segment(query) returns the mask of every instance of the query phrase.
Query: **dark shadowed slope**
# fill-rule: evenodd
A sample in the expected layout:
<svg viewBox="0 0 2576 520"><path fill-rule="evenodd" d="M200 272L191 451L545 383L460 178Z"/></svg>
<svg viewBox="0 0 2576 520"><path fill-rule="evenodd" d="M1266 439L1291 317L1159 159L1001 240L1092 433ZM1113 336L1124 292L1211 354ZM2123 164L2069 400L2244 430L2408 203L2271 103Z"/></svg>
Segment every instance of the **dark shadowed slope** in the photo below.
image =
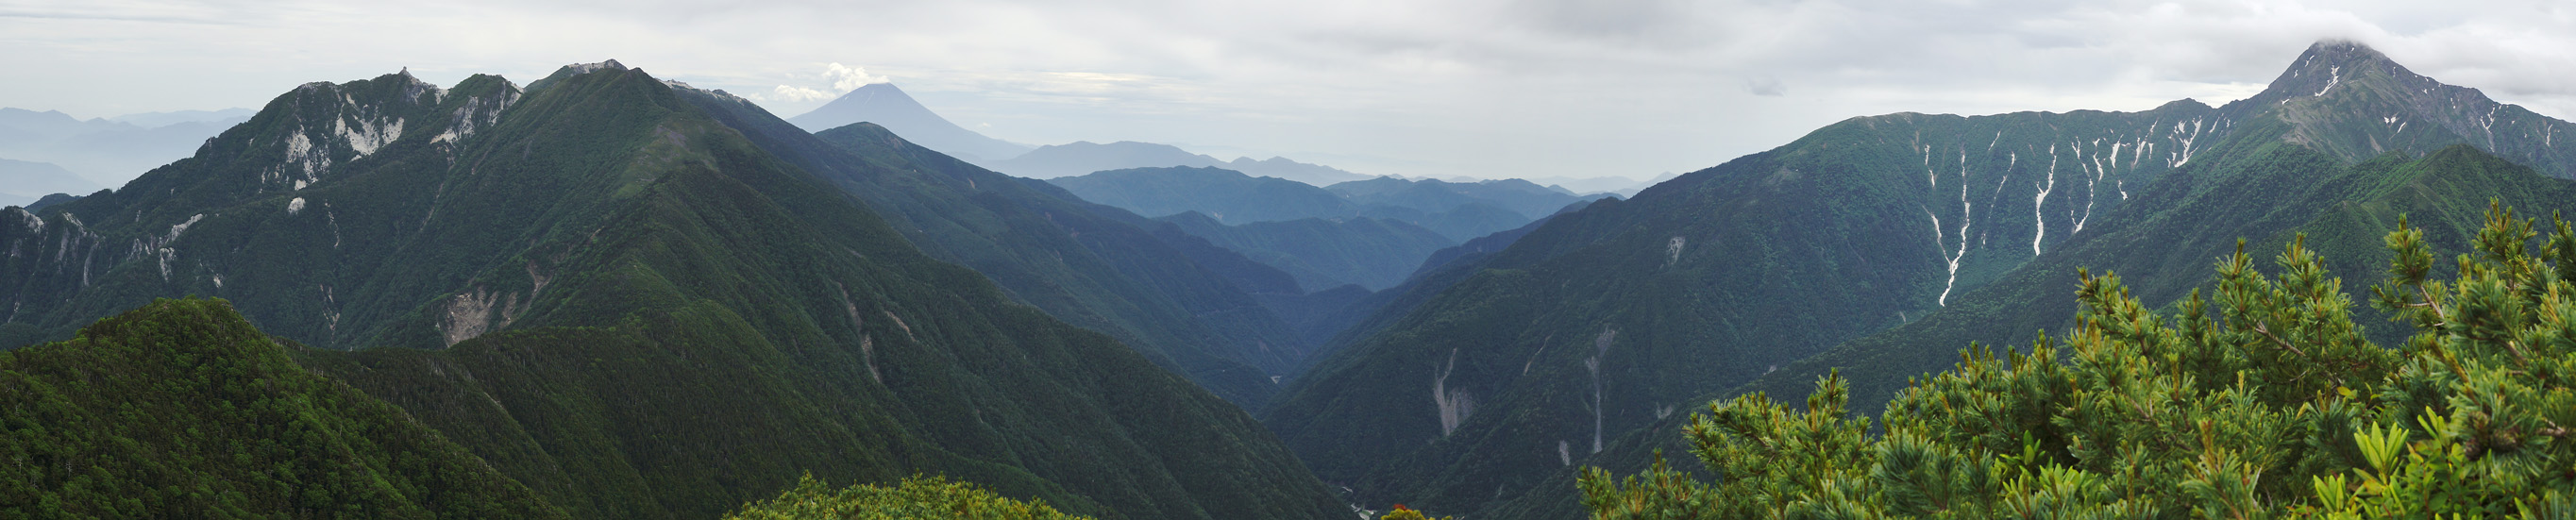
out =
<svg viewBox="0 0 2576 520"><path fill-rule="evenodd" d="M1203 265L1214 262L1227 269L1241 269L1247 261L1226 262L1223 251L1192 251L1116 215L1117 210L1081 202L1047 186L995 173L909 143L872 124L858 124L809 135L788 125L748 102L725 94L682 87L679 93L764 149L801 166L869 204L926 253L982 272L1019 299L1072 324L1105 332L1248 409L1260 409L1277 390L1270 377L1284 374L1309 348L1249 293L1273 290Z"/></svg>

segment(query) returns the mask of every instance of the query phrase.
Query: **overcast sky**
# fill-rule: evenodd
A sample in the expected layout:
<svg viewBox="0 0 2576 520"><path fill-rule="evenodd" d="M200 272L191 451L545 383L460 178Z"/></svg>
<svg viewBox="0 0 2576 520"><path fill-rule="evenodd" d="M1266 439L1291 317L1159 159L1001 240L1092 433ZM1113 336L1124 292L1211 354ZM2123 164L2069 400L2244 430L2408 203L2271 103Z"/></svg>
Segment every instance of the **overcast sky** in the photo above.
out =
<svg viewBox="0 0 2576 520"><path fill-rule="evenodd" d="M2368 43L2418 72L2562 119L2576 115L2576 10L2566 1L2006 1L1312 0L1252 3L1209 1L718 1L176 2L121 0L0 2L0 106L61 111L83 118L152 111L260 106L299 83L367 78L406 67L422 79L449 85L473 73L497 73L524 84L564 64L614 58L662 77L753 97L782 118L802 113L863 82L890 80L954 122L996 137L1030 144L1130 140L1170 143L1221 157L1282 155L1372 174L1497 177L1629 176L1691 171L1787 142L1817 127L1849 117L1902 111L1981 114L2026 110L2140 110L2188 96L2215 104L2252 94L2316 39L2341 38Z"/></svg>

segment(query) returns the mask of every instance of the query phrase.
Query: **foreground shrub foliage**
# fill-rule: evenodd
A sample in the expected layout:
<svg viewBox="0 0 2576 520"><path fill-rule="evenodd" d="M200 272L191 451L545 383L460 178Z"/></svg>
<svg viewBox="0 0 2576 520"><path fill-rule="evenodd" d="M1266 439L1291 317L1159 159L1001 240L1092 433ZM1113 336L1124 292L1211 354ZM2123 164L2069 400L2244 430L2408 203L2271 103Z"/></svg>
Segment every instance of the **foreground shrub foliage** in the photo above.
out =
<svg viewBox="0 0 2576 520"><path fill-rule="evenodd" d="M2277 277L2264 275L2242 250L2218 263L2214 298L2196 292L2164 313L2141 306L2112 274L2082 276L2076 325L2064 341L2041 336L2026 355L1970 346L1954 369L1913 382L1879 418L1885 430L1873 435L1869 418L1847 417L1848 392L1839 375L1821 378L1801 410L1756 393L1713 404L1685 429L1695 455L1714 476L1707 483L1661 464L1623 482L1594 467L1580 481L1586 507L1599 519L1786 518L2576 518L2576 453L2566 429L2576 421L2576 233L2559 217L2546 241L2508 209L2493 208L2450 282L2433 280L2434 260L2422 232L2401 221L2385 241L2394 255L2387 280L2370 288L2371 302L2416 332L2394 350L2368 342L2350 315L2352 301L2311 252L2295 241L2276 258Z"/></svg>
<svg viewBox="0 0 2576 520"><path fill-rule="evenodd" d="M864 484L835 489L809 475L801 478L797 485L775 498L746 505L744 509L726 516L726 520L901 520L924 519L998 520L1090 520L1086 517L1063 514L1039 501L1022 502L1006 498L967 482L952 482L940 477L914 476L893 487Z"/></svg>

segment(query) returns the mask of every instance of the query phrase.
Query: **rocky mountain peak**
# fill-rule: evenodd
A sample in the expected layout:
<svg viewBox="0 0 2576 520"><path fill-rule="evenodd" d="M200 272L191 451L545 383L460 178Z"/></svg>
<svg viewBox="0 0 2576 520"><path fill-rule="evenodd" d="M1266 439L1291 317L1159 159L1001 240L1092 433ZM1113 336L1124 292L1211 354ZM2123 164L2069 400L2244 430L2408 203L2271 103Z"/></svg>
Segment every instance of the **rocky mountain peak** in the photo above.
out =
<svg viewBox="0 0 2576 520"><path fill-rule="evenodd" d="M2554 138L2568 123L2493 100L2478 89L2446 84L2411 70L2366 45L2348 41L2321 41L2311 46L2259 95L2228 105L2239 118L2269 111L2293 127L2285 139L2306 144L2355 162L2392 151L2423 154L2457 143L2466 143L2562 178L2576 177L2576 145L2558 146Z"/></svg>

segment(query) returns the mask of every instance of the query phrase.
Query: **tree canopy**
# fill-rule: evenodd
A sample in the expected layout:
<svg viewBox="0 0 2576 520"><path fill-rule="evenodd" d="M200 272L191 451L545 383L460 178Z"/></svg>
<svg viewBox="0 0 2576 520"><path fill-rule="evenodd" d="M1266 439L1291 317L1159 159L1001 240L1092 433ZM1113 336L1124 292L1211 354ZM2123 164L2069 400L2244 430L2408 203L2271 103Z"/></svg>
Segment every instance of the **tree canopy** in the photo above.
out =
<svg viewBox="0 0 2576 520"><path fill-rule="evenodd" d="M2395 349L2374 345L2351 316L2353 301L2300 240L2287 245L2267 276L2242 249L2218 262L2213 296L2198 291L2168 310L2145 308L2112 273L2081 276L2077 325L2063 338L2038 337L2025 354L1970 344L1952 370L1912 381L1876 420L1848 415L1848 385L1837 375L1823 376L1801 410L1755 393L1712 404L1685 429L1693 454L1713 477L1705 481L1663 463L1621 482L1599 468L1588 469L1578 483L1596 519L1781 518L2576 518L2576 454L2565 426L2576 423L2576 231L2555 215L2546 241L2509 209L2491 203L2486 221L2448 281L2438 280L2423 232L2403 222L2385 240L2394 257L2385 280L2369 289L2369 301L2415 333Z"/></svg>

